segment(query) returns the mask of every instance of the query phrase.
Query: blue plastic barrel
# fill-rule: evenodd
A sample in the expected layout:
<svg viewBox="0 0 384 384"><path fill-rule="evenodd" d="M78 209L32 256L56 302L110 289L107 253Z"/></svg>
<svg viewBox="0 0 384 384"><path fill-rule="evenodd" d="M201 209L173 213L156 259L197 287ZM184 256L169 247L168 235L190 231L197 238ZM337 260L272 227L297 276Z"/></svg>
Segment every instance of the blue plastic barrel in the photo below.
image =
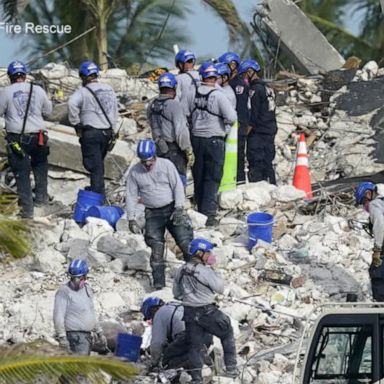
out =
<svg viewBox="0 0 384 384"><path fill-rule="evenodd" d="M127 359L128 361L135 362L138 360L140 353L140 349L142 342L142 337L126 333L118 333L117 339L116 356L118 356Z"/></svg>
<svg viewBox="0 0 384 384"><path fill-rule="evenodd" d="M91 191L83 190L79 190L75 210L73 215L73 219L77 222L83 224L85 223L85 214L91 206L99 206L103 204L104 200L104 195Z"/></svg>
<svg viewBox="0 0 384 384"><path fill-rule="evenodd" d="M85 214L85 219L88 217L93 217L100 218L105 220L114 228L117 222L120 218L123 215L124 211L123 209L117 206L93 206L89 208Z"/></svg>
<svg viewBox="0 0 384 384"><path fill-rule="evenodd" d="M247 218L248 230L248 237L249 235L248 247L250 251L256 244L259 239L260 239L271 244L272 240L273 217L271 214L260 212L254 212L249 214Z"/></svg>

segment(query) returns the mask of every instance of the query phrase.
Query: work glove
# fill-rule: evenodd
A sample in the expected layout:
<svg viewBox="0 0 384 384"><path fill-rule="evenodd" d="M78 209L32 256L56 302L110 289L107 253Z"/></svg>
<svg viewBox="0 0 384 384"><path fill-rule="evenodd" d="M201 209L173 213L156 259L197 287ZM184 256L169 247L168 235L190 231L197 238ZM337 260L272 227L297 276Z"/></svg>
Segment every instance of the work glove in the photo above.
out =
<svg viewBox="0 0 384 384"><path fill-rule="evenodd" d="M99 345L100 349L108 350L108 345L107 340L105 336L102 332L100 332L95 335L97 336L96 343Z"/></svg>
<svg viewBox="0 0 384 384"><path fill-rule="evenodd" d="M119 135L118 133L113 133L111 138L108 143L107 147L107 151L110 152L112 151L118 139Z"/></svg>
<svg viewBox="0 0 384 384"><path fill-rule="evenodd" d="M140 227L136 221L137 220L129 220L128 224L129 226L130 231L135 234L141 234L142 232Z"/></svg>
<svg viewBox="0 0 384 384"><path fill-rule="evenodd" d="M76 124L74 127L76 132L76 134L80 139L82 136L82 132L84 127L83 124L79 123L80 124Z"/></svg>
<svg viewBox="0 0 384 384"><path fill-rule="evenodd" d="M372 258L372 265L375 267L380 267L382 263L381 254L381 250L380 248L375 246L373 249Z"/></svg>
<svg viewBox="0 0 384 384"><path fill-rule="evenodd" d="M68 340L66 336L60 336L56 338L59 343L59 346L64 349L68 351L70 351L70 345Z"/></svg>
<svg viewBox="0 0 384 384"><path fill-rule="evenodd" d="M193 149L187 149L185 152L187 160L187 166L193 167L192 166L194 165L195 159L194 154L192 150Z"/></svg>
<svg viewBox="0 0 384 384"><path fill-rule="evenodd" d="M181 208L175 208L173 213L171 217L172 222L174 226L178 226L183 225L186 223L186 215L183 208L179 207Z"/></svg>

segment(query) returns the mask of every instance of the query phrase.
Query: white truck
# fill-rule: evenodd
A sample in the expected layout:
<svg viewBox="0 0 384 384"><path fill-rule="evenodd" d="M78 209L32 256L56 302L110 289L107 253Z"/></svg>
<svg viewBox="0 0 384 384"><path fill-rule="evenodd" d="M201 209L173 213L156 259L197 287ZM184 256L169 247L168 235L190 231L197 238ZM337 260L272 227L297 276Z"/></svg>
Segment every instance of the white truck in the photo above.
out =
<svg viewBox="0 0 384 384"><path fill-rule="evenodd" d="M302 364L298 356L294 374L294 384L384 384L384 307L379 303L349 303L346 305L340 304L337 308L327 309L320 315L311 329L313 329Z"/></svg>

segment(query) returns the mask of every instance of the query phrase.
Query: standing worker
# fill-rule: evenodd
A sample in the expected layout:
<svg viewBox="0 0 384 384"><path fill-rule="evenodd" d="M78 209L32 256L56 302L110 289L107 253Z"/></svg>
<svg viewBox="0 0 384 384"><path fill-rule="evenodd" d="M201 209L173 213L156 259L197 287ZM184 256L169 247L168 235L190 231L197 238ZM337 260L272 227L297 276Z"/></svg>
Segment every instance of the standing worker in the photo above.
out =
<svg viewBox="0 0 384 384"><path fill-rule="evenodd" d="M168 229L183 253L185 261L189 258L188 247L193 236L193 232L189 218L183 208L185 200L184 188L176 168L170 160L156 157L156 147L153 140L147 139L139 141L137 148L137 155L140 159L140 163L135 164L129 171L126 186L126 196L127 214L130 232L141 234L141 230L135 219L137 205L139 198L145 207L145 242L151 249L151 264L154 289L160 289L165 286L165 262L164 258L165 242L165 230Z"/></svg>
<svg viewBox="0 0 384 384"><path fill-rule="evenodd" d="M217 83L221 88L226 95L232 106L236 109L236 105L237 101L236 95L229 83L229 81L231 73L229 66L227 64L218 62L220 63L215 64L216 67L218 71L219 79L218 77Z"/></svg>
<svg viewBox="0 0 384 384"><path fill-rule="evenodd" d="M175 66L179 69L179 73L176 78L177 79L176 98L182 105L184 111L187 116L188 114L187 95L195 91L195 90L199 84L200 80L198 71L194 70L194 66L196 58L194 53L189 50L182 49L176 54L175 59Z"/></svg>
<svg viewBox="0 0 384 384"><path fill-rule="evenodd" d="M276 106L275 101L275 92L264 81L259 78L258 74L261 69L259 64L255 61L249 59L242 62L239 68L239 74L243 75L250 83L249 94L251 107L249 125L249 131L247 139L247 157L249 166L248 179L251 182L255 182L265 180L272 184L276 184L275 174L272 163L275 156L275 146L274 141L277 130L277 125L275 111Z"/></svg>
<svg viewBox="0 0 384 384"><path fill-rule="evenodd" d="M200 67L199 72L202 79L202 83L193 94L188 94L188 99L189 113L191 117L192 127L192 144L195 160L192 170L194 181L194 195L198 211L208 217L206 226L213 226L218 224L216 217L218 206L217 198L219 186L223 175L223 171L225 152L225 137L228 133L226 127L233 124L237 119L236 111L229 101L227 97L223 92L216 88L216 81L219 75L216 66L211 62L205 62Z"/></svg>
<svg viewBox="0 0 384 384"><path fill-rule="evenodd" d="M99 68L93 61L85 61L80 65L79 74L82 80L82 87L76 91L69 99L68 103L69 117L69 121L73 125L80 140L84 168L90 172L90 190L105 196L104 173L104 159L108 151L112 150L117 138L117 127L116 127L118 115L117 101L115 93L111 86L107 84L98 83Z"/></svg>
<svg viewBox="0 0 384 384"><path fill-rule="evenodd" d="M194 69L194 65L196 60L195 54L189 50L182 49L176 54L175 59L175 66L179 69L179 73L177 76L177 80L176 99L181 99L183 92L188 92L191 87L195 87L199 82L199 75L198 71Z"/></svg>
<svg viewBox="0 0 384 384"><path fill-rule="evenodd" d="M363 182L355 189L355 198L357 204L362 204L365 211L369 213L370 225L371 226L374 240L374 244L372 256L372 262L369 269L369 273L371 281L373 298L375 301L382 302L384 301L384 266L383 262L384 254L384 198L378 195L377 186L370 182Z"/></svg>
<svg viewBox="0 0 384 384"><path fill-rule="evenodd" d="M183 109L179 101L175 100L177 82L176 77L172 74L167 72L160 76L158 82L160 93L159 97L155 98L148 106L147 111L147 116L151 129L153 138L156 144L156 152L158 156L169 159L176 166L185 187L186 185L187 165L193 166L194 160L190 138L190 134Z"/></svg>
<svg viewBox="0 0 384 384"><path fill-rule="evenodd" d="M54 314L53 314L56 337L59 343L62 347L80 355L90 355L93 343L93 333L97 336L96 340L101 349L107 349L107 341L97 320L93 300L93 294L92 290L86 281L88 272L88 268L87 264L84 260L76 259L71 262L68 269L68 273L70 280L59 288L55 295Z"/></svg>
<svg viewBox="0 0 384 384"><path fill-rule="evenodd" d="M192 384L203 384L202 375L204 342L209 334L220 338L224 353L224 360L226 367L226 376L234 378L237 376L237 369L236 350L234 336L230 318L218 309L214 302L215 293L223 293L224 289L224 282L221 276L210 267L215 263L215 258L212 252L214 245L210 242L204 239L195 238L190 245L190 252L192 259L177 270L174 280L173 293L175 298L182 301L184 308L184 317L187 341L190 343L189 360L191 367L190 373L193 379Z"/></svg>
<svg viewBox="0 0 384 384"><path fill-rule="evenodd" d="M12 61L9 65L7 71L11 84L3 89L0 96L0 116L5 116L5 124L8 162L16 179L16 184L22 218L33 218L34 212L34 206L44 206L48 204L48 194L47 189L49 148L47 144L48 138L44 123L43 116L48 116L52 111L52 105L43 89L39 86L26 82L27 68L21 61ZM35 183L35 199L33 199L30 175L31 168L34 175Z"/></svg>
<svg viewBox="0 0 384 384"><path fill-rule="evenodd" d="M236 110L238 118L239 127L238 131L237 172L237 182L242 184L245 183L245 157L246 151L247 131L249 123L249 110L248 106L249 88L243 78L238 73L238 68L240 64L240 59L239 55L233 52L226 52L218 58L219 62L227 64L231 71L229 83L235 93L236 99Z"/></svg>

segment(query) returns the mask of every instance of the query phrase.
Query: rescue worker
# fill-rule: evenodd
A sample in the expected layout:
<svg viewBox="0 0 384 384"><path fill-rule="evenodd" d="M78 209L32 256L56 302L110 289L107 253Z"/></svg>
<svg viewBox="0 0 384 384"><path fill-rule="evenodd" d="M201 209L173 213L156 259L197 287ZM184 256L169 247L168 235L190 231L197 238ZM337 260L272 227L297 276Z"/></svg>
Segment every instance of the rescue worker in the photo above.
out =
<svg viewBox="0 0 384 384"><path fill-rule="evenodd" d="M182 107L179 101L175 100L177 82L176 78L173 74L166 72L159 77L158 84L160 92L160 96L156 98L148 105L147 112L147 116L151 129L153 138L156 144L156 152L159 157L168 158L176 166L185 187L187 178L187 165L192 166L194 160L189 131L185 115Z"/></svg>
<svg viewBox="0 0 384 384"><path fill-rule="evenodd" d="M197 384L203 383L201 369L203 366L203 349L204 341L209 334L218 337L221 341L224 353L224 360L226 367L226 375L233 378L237 377L237 367L236 352L234 336L230 318L218 309L217 305L214 303L215 293L223 293L224 289L224 282L221 276L210 267L215 263L215 258L212 252L214 245L206 239L196 238L190 243L190 253L192 257L191 261L186 263L177 271L174 279L173 292L175 298L182 301L184 308L184 318L187 340L190 344L189 357L189 363L191 367L190 373L193 379L192 383Z"/></svg>
<svg viewBox="0 0 384 384"><path fill-rule="evenodd" d="M237 102L236 95L229 83L229 81L231 73L229 66L227 64L218 62L220 63L215 64L216 67L218 72L219 78L218 77L217 83L226 95L232 106L236 109L236 104Z"/></svg>
<svg viewBox="0 0 384 384"><path fill-rule="evenodd" d="M117 101L115 93L111 86L107 84L98 83L99 68L93 61L85 61L80 65L79 72L82 82L82 87L76 91L68 100L69 119L70 123L74 126L80 141L84 168L90 172L90 191L105 195L104 174L104 159L108 151L112 149L117 138L117 125L118 112Z"/></svg>
<svg viewBox="0 0 384 384"><path fill-rule="evenodd" d="M55 298L53 319L56 336L60 346L73 352L80 355L90 355L94 339L94 335L96 335L95 343L96 341L102 350L107 348L107 341L97 320L94 306L92 289L87 282L88 267L86 261L78 259L74 259L70 264L68 268L69 282L61 286L56 293Z"/></svg>
<svg viewBox="0 0 384 384"><path fill-rule="evenodd" d="M370 182L363 182L358 185L355 191L356 204L362 204L365 211L369 213L370 225L374 240L374 244L372 256L372 262L369 269L369 273L371 281L373 298L376 301L380 302L384 301L384 266L383 262L384 252L383 244L384 240L384 197L378 195L377 189L376 185Z"/></svg>
<svg viewBox="0 0 384 384"><path fill-rule="evenodd" d="M176 99L181 103L186 116L188 115L187 95L195 90L199 84L200 80L198 71L194 70L194 66L196 59L195 55L191 50L182 49L176 54L175 59L175 66L179 69L179 73L176 77L177 82L176 95Z"/></svg>
<svg viewBox="0 0 384 384"><path fill-rule="evenodd" d="M43 117L48 116L52 111L52 105L45 92L40 86L26 82L27 68L25 64L16 60L9 64L7 71L11 84L2 90L0 96L0 116L5 116L5 125L7 146L6 146L8 162L15 177L21 210L20 214L22 218L34 218L34 206L46 206L49 201L47 189L49 148L47 144L48 138ZM34 200L30 179L30 173L32 169L35 181L35 196Z"/></svg>
<svg viewBox="0 0 384 384"><path fill-rule="evenodd" d="M242 62L239 68L239 74L241 74L248 80L250 85L249 92L250 103L251 107L249 123L249 132L247 138L247 155L249 171L248 174L248 181L255 182L265 180L272 184L276 184L275 174L272 163L275 156L275 146L274 141L277 130L277 125L275 113L275 92L264 81L259 78L258 74L261 69L259 64L253 60L249 59Z"/></svg>
<svg viewBox="0 0 384 384"><path fill-rule="evenodd" d="M185 333L185 325L183 321L184 310L182 305L176 302L164 303L164 301L157 297L149 297L144 300L141 309L145 321L152 320L152 335L150 347L151 361L151 367L154 368L160 366L170 369L175 368L185 367L188 357L189 346L186 342Z"/></svg>
<svg viewBox="0 0 384 384"><path fill-rule="evenodd" d="M126 188L126 204L129 227L132 233L141 233L141 229L135 219L138 198L145 207L145 241L152 251L151 256L151 264L154 289L162 289L165 285L165 263L164 258L165 236L165 229L169 230L187 261L189 256L188 247L193 235L190 219L183 208L185 199L184 188L176 168L170 160L156 157L156 147L154 141L149 139L139 140L137 148L137 155L140 159L140 163L135 164L130 170L128 174Z"/></svg>
<svg viewBox="0 0 384 384"><path fill-rule="evenodd" d="M238 68L240 64L240 59L239 55L233 52L226 52L218 58L219 62L227 64L231 71L229 82L229 84L235 92L236 100L236 111L237 113L239 126L238 131L238 142L237 183L245 183L245 163L246 149L247 133L249 122L249 112L248 103L249 89L248 85L238 73Z"/></svg>
<svg viewBox="0 0 384 384"><path fill-rule="evenodd" d="M225 154L225 137L227 134L227 130L226 126L231 125L237 120L236 112L225 94L216 88L216 81L219 76L215 65L211 62L207 62L200 65L199 72L202 79L201 84L194 93L188 94L188 99L189 113L192 123L191 138L195 161L192 169L192 173L194 181L194 196L198 211L208 217L206 225L213 226L218 224L216 217L218 205L217 200L218 191L223 173L224 160Z"/></svg>

